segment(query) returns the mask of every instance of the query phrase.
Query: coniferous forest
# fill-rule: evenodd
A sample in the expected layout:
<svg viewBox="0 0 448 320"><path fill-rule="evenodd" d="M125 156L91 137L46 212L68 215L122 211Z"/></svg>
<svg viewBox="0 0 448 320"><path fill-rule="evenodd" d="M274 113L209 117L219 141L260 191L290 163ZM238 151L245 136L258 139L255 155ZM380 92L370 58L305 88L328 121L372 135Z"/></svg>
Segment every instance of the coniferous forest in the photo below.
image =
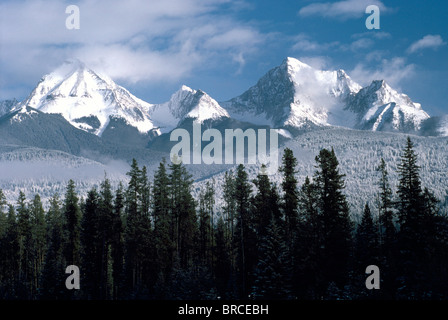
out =
<svg viewBox="0 0 448 320"><path fill-rule="evenodd" d="M64 195L55 194L45 210L38 194L29 200L22 191L15 203L8 203L0 190L0 299L43 300L117 300L141 299L170 300L174 299L197 300L233 299L270 300L358 300L373 299L400 300L404 299L439 300L448 298L448 218L438 212L438 199L420 183L418 160L410 138L404 144L398 169L399 182L396 187L389 183L387 164L382 160L377 167L377 184L370 186L377 191L379 201L378 212L371 212L367 198L360 222L355 223L349 212L349 205L344 194L346 177L333 149L323 149L315 156L315 173L300 186L296 177L297 160L290 149L284 149L280 170L283 179L278 185L271 183L268 175L260 174L251 182L243 164L235 170L226 172L223 187L224 206L219 210L215 209L214 187L209 182L196 200L191 194L193 179L184 165L162 161L152 178L134 159L128 173L129 181L113 189L106 176L99 187L91 189L84 199L76 192L74 181L69 181ZM378 266L380 273L380 289L366 289L366 268L370 265ZM68 265L78 266L80 271L80 289L67 290L66 284Z"/></svg>

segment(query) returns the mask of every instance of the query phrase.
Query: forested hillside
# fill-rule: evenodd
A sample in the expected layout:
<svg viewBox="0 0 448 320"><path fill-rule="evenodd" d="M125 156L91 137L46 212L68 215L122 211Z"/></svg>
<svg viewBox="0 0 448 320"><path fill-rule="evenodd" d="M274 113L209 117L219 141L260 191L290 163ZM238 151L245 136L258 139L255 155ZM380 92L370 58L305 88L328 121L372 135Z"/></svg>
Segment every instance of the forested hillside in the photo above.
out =
<svg viewBox="0 0 448 320"><path fill-rule="evenodd" d="M107 176L88 192L86 197L80 196L72 179L61 194L52 195L48 210L44 209L39 194L28 199L22 191L15 202L8 202L0 191L0 299L281 299L446 299L448 295L448 221L438 199L424 181L413 141L409 137L402 145L393 172L387 169L393 166L382 159L375 165L374 199L367 198L360 209L362 217L355 222L350 213L352 206L345 195L345 186L353 179L349 170L338 162L338 149L322 148L314 154L314 172L302 181L298 179L300 165L293 150L285 147L282 156L278 183L273 183L268 175L259 174L252 180L243 164L225 174L221 182L222 198L217 210L215 185L205 181L195 200L192 176L184 165L161 162L153 177L149 175L146 167L133 160L126 181L113 188ZM370 265L377 265L381 271L380 290L370 290L365 287L366 269ZM80 268L80 289L68 290L64 284L68 276L64 271L71 264ZM393 173L397 176L398 186L392 186L389 179ZM378 215L372 212L369 204L376 200Z"/></svg>

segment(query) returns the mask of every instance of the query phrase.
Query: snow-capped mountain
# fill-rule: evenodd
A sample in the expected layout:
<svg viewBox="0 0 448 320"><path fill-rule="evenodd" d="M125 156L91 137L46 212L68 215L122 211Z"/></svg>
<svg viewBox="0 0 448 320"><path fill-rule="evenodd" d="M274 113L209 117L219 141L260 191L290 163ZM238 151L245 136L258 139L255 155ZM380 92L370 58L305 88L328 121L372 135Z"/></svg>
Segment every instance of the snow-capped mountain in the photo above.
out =
<svg viewBox="0 0 448 320"><path fill-rule="evenodd" d="M258 81L256 85L252 87L240 96L223 103L228 110L231 116L241 120L250 119L255 116L258 122L276 127L291 127L299 129L303 128L310 124L319 125L340 125L351 126L350 120L344 114L344 108L347 97L356 93L360 90L361 86L351 80L343 70L333 71L325 71L317 70L294 58L286 58L280 66L271 70Z"/></svg>
<svg viewBox="0 0 448 320"><path fill-rule="evenodd" d="M421 122L430 117L419 104L412 102L408 96L398 93L383 81L373 81L370 86L363 88L349 77L344 70L330 71L318 70L294 58L286 58L281 65L271 70L259 80L256 84L241 95L222 104L234 118L246 121L250 119L259 123L268 124L275 127L282 127L300 130L315 126L339 126L358 129L388 131L410 132L419 130Z"/></svg>
<svg viewBox="0 0 448 320"><path fill-rule="evenodd" d="M151 118L157 123L160 129L160 133L165 133L170 131L179 125L184 119L194 119L200 122L207 120L216 120L229 117L228 112L224 109L212 98L207 94L201 90L194 90L184 85L174 94L173 94L168 102L156 105L150 111Z"/></svg>
<svg viewBox="0 0 448 320"><path fill-rule="evenodd" d="M26 100L16 106L15 111L27 106L48 113L61 114L67 121L75 127L94 134L100 136L108 129L114 129L117 123L124 121L125 125L135 127L142 135L151 132L156 135L170 131L185 119L190 118L202 121L209 119L215 120L224 117L229 117L228 113L217 102L204 92L200 90L195 90L183 85L171 98L168 102L161 104L151 104L136 97L105 75L100 75L78 60L70 60L56 70L44 76Z"/></svg>
<svg viewBox="0 0 448 320"><path fill-rule="evenodd" d="M347 108L358 115L356 128L360 129L376 131L388 131L411 132L415 132L419 130L423 121L429 118L429 115L422 109L420 104L412 102L410 98L406 95L398 92L390 87L384 80L373 81L368 87L363 88L355 95L348 99Z"/></svg>
<svg viewBox="0 0 448 320"><path fill-rule="evenodd" d="M99 75L85 66L85 64L77 60L70 60L51 73L44 76L26 100L19 104L17 108L27 106L48 113L59 113L74 126L85 131L101 136L108 125L111 117L121 117L130 125L136 127L142 134L149 131L155 127L147 114L152 105L137 98L124 88L115 84L108 76Z"/></svg>
<svg viewBox="0 0 448 320"><path fill-rule="evenodd" d="M170 100L161 104L152 104L139 99L104 75L100 75L87 67L78 60L69 61L51 73L44 76L26 100L16 104L15 111L27 106L46 113L61 114L70 124L79 129L123 143L139 140L139 134L145 137L138 145L143 145L157 136L169 132L183 123L186 119L194 119L199 121L231 119L256 125L266 125L280 130L288 137L294 136L297 132L319 127L334 126L375 131L388 131L418 133L424 122L430 118L419 103L415 103L406 95L398 92L392 88L383 80L374 81L368 86L363 88L349 77L344 70L328 71L316 69L294 58L286 58L281 65L269 71L252 87L239 96L228 101L219 103L203 91L183 86L171 96Z"/></svg>

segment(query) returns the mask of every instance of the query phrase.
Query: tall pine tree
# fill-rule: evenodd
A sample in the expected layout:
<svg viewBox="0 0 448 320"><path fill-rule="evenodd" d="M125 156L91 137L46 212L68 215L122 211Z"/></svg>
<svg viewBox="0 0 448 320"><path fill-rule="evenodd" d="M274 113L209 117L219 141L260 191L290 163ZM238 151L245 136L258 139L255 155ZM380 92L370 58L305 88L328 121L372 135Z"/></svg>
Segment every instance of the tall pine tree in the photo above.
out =
<svg viewBox="0 0 448 320"><path fill-rule="evenodd" d="M349 216L348 204L345 196L342 191L345 187L344 179L345 175L339 172L338 163L334 150L322 149L316 158L317 168L313 180L315 185L317 198L317 205L323 232L322 237L323 242L322 249L322 256L324 279L328 286L332 281L338 286L342 286L347 282L348 266L349 259L351 255L352 241L352 223Z"/></svg>
<svg viewBox="0 0 448 320"><path fill-rule="evenodd" d="M248 179L247 173L243 165L241 163L237 168L235 183L235 196L236 218L236 227L234 239L237 253L237 267L240 286L240 296L242 299L246 299L250 293L250 289L253 283L253 270L257 262L256 239L256 229L251 211L251 205L250 201L252 189Z"/></svg>

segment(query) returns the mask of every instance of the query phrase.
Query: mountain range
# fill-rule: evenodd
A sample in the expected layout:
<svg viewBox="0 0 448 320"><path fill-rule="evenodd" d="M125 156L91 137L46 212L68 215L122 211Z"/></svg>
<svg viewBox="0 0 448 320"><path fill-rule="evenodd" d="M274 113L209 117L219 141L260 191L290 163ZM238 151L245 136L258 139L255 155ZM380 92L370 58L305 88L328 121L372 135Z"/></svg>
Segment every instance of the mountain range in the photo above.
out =
<svg viewBox="0 0 448 320"><path fill-rule="evenodd" d="M0 115L7 113L7 109L16 111L25 107L35 109L50 114L61 114L72 126L100 137L107 136L120 125L132 127L136 133L152 138L171 131L188 118L203 121L209 120L218 121L228 118L257 125L267 125L273 128L284 129L285 134L294 136L299 132L317 127L334 126L363 130L399 132L430 135L447 135L444 119L432 119L433 124L442 128L430 132L425 125L431 118L422 108L420 104L412 101L408 96L393 89L383 80L372 81L370 85L363 87L351 79L344 70L329 71L317 70L294 58L286 58L281 65L270 70L254 85L239 96L226 101L218 102L202 90L194 90L184 85L172 95L168 102L160 104L152 104L139 99L105 75L96 73L79 60L68 61L54 71L44 76L26 99L20 103L14 100L1 102Z"/></svg>
<svg viewBox="0 0 448 320"><path fill-rule="evenodd" d="M176 128L190 129L194 120L208 127L214 127L221 131L230 128L275 128L280 134L280 144L294 149L303 144L303 139L314 139L324 146L323 141L330 145L336 145L348 137L351 143L356 136L369 137L378 145L382 144L381 140L391 142L385 147L396 151L387 154L394 160L400 148L395 139L385 137L398 137L402 134L412 134L429 140L435 151L440 143L443 155L447 151L448 116L430 117L420 104L412 101L408 96L395 90L383 80L376 80L364 87L353 81L344 70L329 71L316 69L294 58L286 58L280 65L270 70L242 94L229 100L219 102L202 90L196 90L184 85L164 103L155 104L141 100L107 76L94 71L78 60L70 60L52 72L43 76L27 98L20 102L14 99L0 102L0 187L11 198L17 197L18 188L37 190L46 195L61 188L53 186L54 178L48 178L55 166L75 168L94 168L98 177L114 170L110 165L111 161L129 161L134 158L154 169L163 157L169 158L168 152L173 144L169 138L169 133ZM8 176L11 164L24 163L31 167L39 161L39 172L45 172L46 177L43 181L36 172L28 179L12 182L1 175ZM222 165L190 166L197 183L216 177L229 167ZM125 166L119 165L120 169L114 173L117 180L125 177ZM441 159L431 171L446 170L446 164ZM364 164L347 158L349 164L359 171ZM430 180L436 185L442 197L445 187L440 182ZM299 154L299 160L307 161L313 158L306 154ZM92 183L79 182L79 187L85 191Z"/></svg>

